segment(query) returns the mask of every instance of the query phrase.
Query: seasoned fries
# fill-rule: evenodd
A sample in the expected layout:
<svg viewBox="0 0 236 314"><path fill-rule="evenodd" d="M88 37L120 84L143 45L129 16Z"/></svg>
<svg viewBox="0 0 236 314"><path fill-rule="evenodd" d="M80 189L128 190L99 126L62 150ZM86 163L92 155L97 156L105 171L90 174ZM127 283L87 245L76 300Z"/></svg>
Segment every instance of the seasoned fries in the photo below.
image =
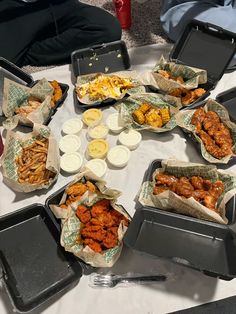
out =
<svg viewBox="0 0 236 314"><path fill-rule="evenodd" d="M54 80L51 82L50 83L54 90L50 105L51 105L52 108L55 107L56 103L61 99L62 95L62 90L59 84L56 80Z"/></svg>
<svg viewBox="0 0 236 314"><path fill-rule="evenodd" d="M47 169L46 170L46 165L48 150L48 139L43 138L35 140L32 144L23 147L21 154L16 157L16 162L18 169L17 168L18 178L18 182L21 183L38 184L36 185L47 184L49 180L55 176L55 173Z"/></svg>
<svg viewBox="0 0 236 314"><path fill-rule="evenodd" d="M39 99L33 96L30 96L27 101L28 105L23 106L19 107L16 108L15 111L16 114L19 114L23 116L27 116L29 114L33 111L37 109L42 103L43 102Z"/></svg>
<svg viewBox="0 0 236 314"><path fill-rule="evenodd" d="M87 95L89 96L90 100L103 100L110 97L113 98L120 97L122 93L126 92L126 91L134 86L130 79L122 78L118 76L114 75L110 76L99 75L98 77L87 83L77 87L76 89L77 95L81 98L82 98Z"/></svg>

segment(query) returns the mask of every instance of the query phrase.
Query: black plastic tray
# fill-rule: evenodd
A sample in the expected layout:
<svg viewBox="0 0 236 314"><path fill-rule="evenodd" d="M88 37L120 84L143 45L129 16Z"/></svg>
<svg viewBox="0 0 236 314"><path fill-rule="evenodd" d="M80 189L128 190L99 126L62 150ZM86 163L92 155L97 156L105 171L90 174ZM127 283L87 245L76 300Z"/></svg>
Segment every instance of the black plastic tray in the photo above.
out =
<svg viewBox="0 0 236 314"><path fill-rule="evenodd" d="M232 88L227 90L221 93L216 96L216 101L222 104L228 110L230 117L233 122L236 122L236 87L234 87Z"/></svg>
<svg viewBox="0 0 236 314"><path fill-rule="evenodd" d="M12 63L5 59L0 57L0 115L5 116L2 112L2 106L3 92L4 78L8 78L16 82L26 86L31 87L37 83L39 81L34 81L31 75L25 72ZM58 108L62 105L66 98L68 93L69 85L62 83L58 82L62 90L62 97L56 102L55 107L51 109L50 113L47 119L43 124L48 125L51 120L53 116L56 112Z"/></svg>
<svg viewBox="0 0 236 314"><path fill-rule="evenodd" d="M230 280L236 277L236 233L235 210L235 204L236 200L234 196L226 205L227 218L229 219L229 225L222 225L214 222L210 222L187 216L150 207L142 207L136 210L134 217L124 237L124 241L127 246L137 251L159 257L167 258L177 263L199 270L208 275L226 280ZM154 160L150 165L145 175L144 181L152 179L152 175L155 170L161 166L161 160Z"/></svg>
<svg viewBox="0 0 236 314"><path fill-rule="evenodd" d="M216 101L218 102L226 108L228 112L231 121L235 123L236 123L236 88L231 89L217 95L216 97ZM197 141L192 132L183 128L181 128L181 129L186 137L192 141L196 146L199 152L201 153L201 146L199 142ZM236 160L236 156L232 156L227 164L220 163L216 163L221 167L227 168L235 164ZM191 110L196 109L202 107L206 104L206 100L196 104L190 108L185 108L186 110L191 109Z"/></svg>
<svg viewBox="0 0 236 314"><path fill-rule="evenodd" d="M128 70L130 67L130 60L129 56L125 42L121 40L109 43L105 43L101 45L96 45L88 48L77 50L71 53L71 57L73 73L73 80L75 84L77 76L94 73L110 73L124 70ZM74 88L74 99L79 109L84 110L91 108L96 108L108 106L112 105L117 101L113 99L108 99L101 102L97 102L93 104L85 104L80 102L77 97L76 93Z"/></svg>
<svg viewBox="0 0 236 314"><path fill-rule="evenodd" d="M60 231L57 225L54 224L51 212L45 206L38 204L34 204L0 218L0 271L2 269L4 283L14 306L19 312L26 312L31 310L40 305L51 297L56 294L61 294L77 284L82 274L82 269L76 258L71 254L66 252L60 245Z"/></svg>
<svg viewBox="0 0 236 314"><path fill-rule="evenodd" d="M170 53L170 60L177 63L199 68L207 71L208 82L198 86L205 89L206 93L204 94L186 108L190 108L205 99L210 95L210 91L215 88L219 80L220 80L236 51L236 34L209 23L206 23L194 20L189 23L183 31L179 39L175 44Z"/></svg>

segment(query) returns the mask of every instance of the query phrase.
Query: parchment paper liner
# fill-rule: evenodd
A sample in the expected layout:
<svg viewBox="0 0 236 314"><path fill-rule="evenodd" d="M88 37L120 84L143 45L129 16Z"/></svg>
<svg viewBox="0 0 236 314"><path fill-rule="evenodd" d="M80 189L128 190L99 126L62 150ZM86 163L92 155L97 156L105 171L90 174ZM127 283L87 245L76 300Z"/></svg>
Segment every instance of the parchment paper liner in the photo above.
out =
<svg viewBox="0 0 236 314"><path fill-rule="evenodd" d="M233 146L232 148L233 154L224 157L220 159L215 158L211 154L207 152L203 143L199 136L195 132L195 126L191 122L192 117L196 109L188 110L183 110L178 113L176 117L177 121L177 125L191 132L196 141L200 144L201 149L201 153L204 159L211 163L220 163L227 164L232 156L236 156L236 124L231 121L228 112L226 108L209 97L204 107L205 111L212 111L216 112L219 116L222 122L229 128L231 132L231 136L233 140Z"/></svg>
<svg viewBox="0 0 236 314"><path fill-rule="evenodd" d="M40 124L44 124L50 113L51 109L50 101L53 94L53 88L48 81L44 78L38 82L31 88L22 85L6 78L4 78L3 101L2 108L4 115L9 118L3 122L3 126L7 129L14 129L18 123L24 125L33 126L34 123ZM42 102L40 106L26 116L21 115L15 113L15 109L22 106L27 105L27 100L29 96L33 96L41 100Z"/></svg>
<svg viewBox="0 0 236 314"><path fill-rule="evenodd" d="M115 72L110 74L96 73L86 75L78 76L77 79L76 88L94 79L100 74L107 77L116 75L117 76L124 78L129 79L134 83L135 87L131 88L124 92L118 97L113 97L111 96L104 99L92 100L89 99L89 95L85 95L84 97L79 97L76 92L76 94L79 101L84 104L93 104L100 103L106 100L110 99L114 99L118 100L123 98L126 94L130 95L132 94L145 92L145 88L141 79L141 78L136 71L118 71L120 72Z"/></svg>
<svg viewBox="0 0 236 314"><path fill-rule="evenodd" d="M115 204L117 200L118 196L120 196L121 192L106 187L106 182L96 176L93 172L84 167L81 171L67 187L71 186L75 183L81 181L84 177L86 180L92 181L97 187L100 193L93 193L88 191L82 196L80 200L73 203L65 209L60 208L58 205L50 205L51 210L57 218L61 219L62 232L60 241L65 250L71 252L78 257L87 263L95 267L112 267L119 257L123 246L122 240L127 228L121 221L121 223L118 229L118 238L119 242L117 246L111 249L107 249L101 253L94 252L90 247L77 243L76 240L80 229L81 223L75 213L79 204L83 204L89 207L100 199L106 198L111 200L111 204L113 208L121 213L129 219L129 218L122 208ZM59 204L62 204L66 201L67 195L65 191Z"/></svg>
<svg viewBox="0 0 236 314"><path fill-rule="evenodd" d="M60 170L59 157L59 151L58 146L56 140L51 132L50 128L39 124L35 124L31 133L24 134L20 134L10 130L7 132L5 145L3 154L0 161L3 171L3 176L5 181L9 186L9 187L18 192L30 192L38 189L49 188L57 179ZM48 184L44 184L40 185L37 184L19 183L18 180L17 168L15 160L17 155L22 151L22 144L27 145L31 144L39 135L49 140L48 152L46 164L46 168L50 170L56 174L54 178L50 179Z"/></svg>
<svg viewBox="0 0 236 314"><path fill-rule="evenodd" d="M176 115L179 111L181 104L178 98L166 95L157 94L153 93L143 93L141 94L137 94L129 96L128 98L124 100L119 104L120 116L123 124L128 128L133 128L137 130L148 130L153 132L160 133L168 131L173 129L177 125L176 120ZM156 128L146 124L141 125L134 121L132 116L132 112L139 107L142 103L146 103L146 102L151 104L154 107L160 108L164 108L168 107L170 110L171 117L170 121L160 128Z"/></svg>
<svg viewBox="0 0 236 314"><path fill-rule="evenodd" d="M143 183L139 196L139 202L144 206L149 206L186 215L201 219L220 223L221 224L227 224L228 221L225 215L225 205L236 192L236 178L234 174L221 170L217 170L216 166L210 165L205 165L193 163L183 162L175 160L162 160L162 167L155 170L152 181L147 181ZM166 191L158 195L153 195L153 189L155 185L155 177L158 172L167 172L178 177L182 176L186 176L190 177L196 175L212 181L222 180L225 186L225 190L220 197L217 203L217 206L220 211L220 215L204 206L192 198L187 199L179 196L171 191Z"/></svg>
<svg viewBox="0 0 236 314"><path fill-rule="evenodd" d="M162 90L167 93L169 93L175 89L180 88L184 88L189 90L197 88L201 84L207 83L207 74L206 70L192 67L186 65L178 64L177 63L168 61L162 56L159 61L155 66L152 72L152 84L153 86ZM185 82L181 84L173 80L164 77L157 72L160 70L164 70L169 71L176 77L180 76L184 78Z"/></svg>

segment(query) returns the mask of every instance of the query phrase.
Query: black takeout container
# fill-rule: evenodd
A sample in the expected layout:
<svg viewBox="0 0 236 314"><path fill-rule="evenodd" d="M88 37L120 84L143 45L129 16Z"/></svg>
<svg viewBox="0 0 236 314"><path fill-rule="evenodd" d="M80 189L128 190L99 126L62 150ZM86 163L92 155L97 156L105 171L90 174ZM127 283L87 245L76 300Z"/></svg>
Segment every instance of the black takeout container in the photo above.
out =
<svg viewBox="0 0 236 314"><path fill-rule="evenodd" d="M217 277L224 280L230 280L236 277L236 221L235 216L236 198L235 196L228 201L226 208L226 215L229 221L229 225L222 225L218 223L202 220L192 217L170 212L156 208L147 206L137 209L123 240L126 245L136 251L154 256L168 259L172 261L198 270L210 276ZM161 167L161 160L154 160L150 165L144 176L144 181L150 181L155 170Z"/></svg>
<svg viewBox="0 0 236 314"><path fill-rule="evenodd" d="M172 49L169 57L170 61L181 64L206 70L208 79L207 83L199 85L199 87L203 88L207 91L194 102L186 107L188 108L209 96L211 90L214 89L218 82L220 80L236 51L236 33L231 32L209 23L194 20L188 24L182 33L181 36Z"/></svg>
<svg viewBox="0 0 236 314"><path fill-rule="evenodd" d="M37 307L55 295L61 295L77 284L82 274L82 268L77 258L70 253L66 252L60 245L60 229L49 208L40 204L33 204L29 206L4 216L0 217L0 270L2 273L2 278L13 305L15 309L21 312L27 312Z"/></svg>
<svg viewBox="0 0 236 314"><path fill-rule="evenodd" d="M59 203L67 185L65 185L46 199L45 205L39 204L33 204L9 214L0 217L0 279L2 279L12 303L13 307L20 312L27 312L32 310L49 300L56 295L59 297L79 283L80 277L84 274L88 274L94 271L94 267L85 263L71 253L65 251L64 247L60 245L61 225L60 219L56 219L50 209L50 205ZM132 219L122 205L118 205L125 211L127 215Z"/></svg>
<svg viewBox="0 0 236 314"><path fill-rule="evenodd" d="M125 42L121 40L109 43L105 43L101 45L97 45L87 48L74 51L71 55L72 68L74 77L73 80L75 84L78 76L95 73L105 73L105 74L119 71L128 70L130 67L130 60ZM85 104L80 102L76 94L76 90L74 88L74 98L77 105L81 110L85 110L91 108L97 108L112 105L117 101L113 99L107 99L101 102L97 102L93 104Z"/></svg>
<svg viewBox="0 0 236 314"><path fill-rule="evenodd" d="M230 119L233 123L236 123L236 87L235 87L221 93L217 95L215 100L227 109ZM199 142L197 141L192 132L181 127L181 129L186 137L192 141L196 145L197 149L200 153L201 155L201 146ZM232 156L227 164L219 163L216 164L221 167L227 168L235 164L236 160L236 156ZM202 107L204 107L207 101L208 100L202 100L204 101L194 104L196 105L191 106L191 108L187 107L183 110L189 110L189 109L193 110ZM203 156L201 157L205 160Z"/></svg>
<svg viewBox="0 0 236 314"><path fill-rule="evenodd" d="M2 112L3 89L4 83L4 78L7 78L18 83L31 88L39 81L34 81L31 75L25 72L14 64L7 60L1 57L0 58L0 115L4 115ZM47 119L44 124L48 125L51 120L53 116L56 112L58 108L62 105L65 100L66 99L69 87L67 84L62 83L58 82L62 90L62 96L56 103L55 107L51 109L50 113Z"/></svg>

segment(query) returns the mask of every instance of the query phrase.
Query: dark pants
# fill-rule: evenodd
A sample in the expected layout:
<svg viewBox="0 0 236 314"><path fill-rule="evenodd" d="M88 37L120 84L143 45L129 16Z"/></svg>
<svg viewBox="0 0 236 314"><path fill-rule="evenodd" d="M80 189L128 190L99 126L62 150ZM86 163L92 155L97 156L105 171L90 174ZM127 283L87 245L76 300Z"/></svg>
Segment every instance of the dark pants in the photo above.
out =
<svg viewBox="0 0 236 314"><path fill-rule="evenodd" d="M102 9L81 3L76 0L40 0L39 2L28 4L14 0L0 0L0 55L19 66L28 65L44 65L70 63L70 56L72 51L97 44L119 40L121 36L121 29L118 20L110 14Z"/></svg>

